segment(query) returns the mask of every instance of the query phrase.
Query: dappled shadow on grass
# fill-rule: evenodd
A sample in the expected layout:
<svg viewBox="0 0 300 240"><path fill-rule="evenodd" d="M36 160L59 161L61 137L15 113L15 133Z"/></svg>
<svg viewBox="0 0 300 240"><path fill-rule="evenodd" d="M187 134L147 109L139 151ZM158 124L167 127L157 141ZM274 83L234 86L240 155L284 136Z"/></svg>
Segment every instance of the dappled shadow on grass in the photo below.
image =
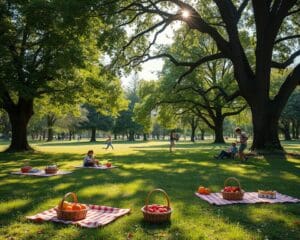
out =
<svg viewBox="0 0 300 240"><path fill-rule="evenodd" d="M105 158L110 160L121 168L103 171L91 169L77 169L70 175L47 178L41 178L26 176L12 176L7 174L11 171L18 169L28 158L31 165L38 167L44 166L46 162L56 161L62 168L73 169L71 167L82 161L82 155L74 154L44 154L38 153L30 155L22 154L0 154L1 170L5 175L0 177L1 186L0 190L1 202L7 202L16 199L27 199L23 206L9 208L1 217L1 225L7 227L19 219L25 224L23 217L29 214L33 214L56 205L65 193L71 191L77 192L80 202L99 204L132 209L132 215L121 219L109 226L99 231L87 229L81 229L69 239L78 239L85 235L109 239L113 239L109 231L118 229L124 233L133 232L134 236L142 236L146 234L150 239L165 235L170 239L193 239L188 226L183 226L183 222L188 221L189 225L195 224L193 228L206 226L209 232L221 228L217 225L222 221L223 227L239 224L250 233L269 236L272 231L272 224L277 227L276 233L283 231L293 232L290 236L296 236L299 231L275 218L265 216L259 221L251 216L255 208L270 209L272 215L282 214L283 211L295 219L300 213L296 205L281 205L277 207L262 205L245 205L221 207L212 206L194 196L194 192L200 184L211 187L213 191L219 191L223 186L224 180L230 176L236 176L241 182L244 189L248 191L255 191L259 188L270 189L299 197L300 193L296 187L300 180L293 177L298 170L293 162L289 162L285 159L260 159L252 158L247 164L242 164L235 160L229 160L217 161L212 159L213 151L199 151L182 150L171 153L160 150L141 149L138 153L127 156L116 156L112 153L105 154ZM143 222L140 209L143 205L148 191L157 187L165 189L169 195L174 211L171 223L164 225L151 225ZM56 224L50 224L46 231L62 231L66 227ZM256 228L261 226L265 220L268 227L262 227L262 233L257 233ZM154 196L153 201L162 201L162 199ZM282 171L290 174L286 176L281 174ZM206 219L210 218L211 222L205 223ZM35 235L27 235L27 239Z"/></svg>

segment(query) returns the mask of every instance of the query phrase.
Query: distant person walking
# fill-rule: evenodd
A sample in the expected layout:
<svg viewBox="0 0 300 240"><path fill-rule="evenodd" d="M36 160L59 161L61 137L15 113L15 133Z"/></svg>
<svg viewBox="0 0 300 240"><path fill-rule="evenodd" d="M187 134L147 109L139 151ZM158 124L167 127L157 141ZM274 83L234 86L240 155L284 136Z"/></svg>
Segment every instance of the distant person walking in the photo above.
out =
<svg viewBox="0 0 300 240"><path fill-rule="evenodd" d="M170 142L169 151L172 152L174 147L175 147L176 135L174 131L171 131L170 136L170 140L169 138Z"/></svg>
<svg viewBox="0 0 300 240"><path fill-rule="evenodd" d="M107 145L105 149L108 149L110 146L113 150L114 148L112 144L112 140L111 136L108 136L108 140L107 138L106 143Z"/></svg>
<svg viewBox="0 0 300 240"><path fill-rule="evenodd" d="M247 160L248 158L245 156L244 151L247 147L247 143L248 137L246 133L244 132L242 132L241 128L237 127L235 130L236 133L239 138L239 141L236 142L241 144L240 145L238 151L239 158L243 161Z"/></svg>

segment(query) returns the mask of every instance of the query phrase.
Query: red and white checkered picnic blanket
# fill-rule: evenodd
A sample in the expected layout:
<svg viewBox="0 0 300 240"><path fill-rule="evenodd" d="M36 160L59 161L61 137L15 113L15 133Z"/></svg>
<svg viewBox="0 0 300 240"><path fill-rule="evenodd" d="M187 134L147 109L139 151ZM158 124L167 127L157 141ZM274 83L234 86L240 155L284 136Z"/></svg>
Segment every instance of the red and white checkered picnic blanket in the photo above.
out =
<svg viewBox="0 0 300 240"><path fill-rule="evenodd" d="M106 225L118 218L123 216L129 213L130 209L113 208L113 207L94 205L87 205L89 208L86 218L82 220L78 221L66 221L58 219L57 216L55 208L52 208L46 211L40 213L33 216L27 216L26 218L30 220L38 222L49 221L57 222L66 224L70 224L77 225L82 227L91 228L95 228L97 227Z"/></svg>
<svg viewBox="0 0 300 240"><path fill-rule="evenodd" d="M71 171L67 171L59 170L57 173L53 174L46 174L44 170L41 170L37 172L30 172L26 173L18 172L11 172L11 174L15 175L19 175L36 176L47 177L60 175L64 175L72 173Z"/></svg>
<svg viewBox="0 0 300 240"><path fill-rule="evenodd" d="M206 195L200 194L196 192L195 195L211 204L218 205L227 205L239 203L249 204L260 203L284 203L288 202L291 203L295 203L300 202L300 199L295 198L285 195L281 194L277 192L276 195L276 199L259 198L257 192L245 192L243 199L243 200L234 201L230 201L222 198L222 193L212 193L208 195Z"/></svg>

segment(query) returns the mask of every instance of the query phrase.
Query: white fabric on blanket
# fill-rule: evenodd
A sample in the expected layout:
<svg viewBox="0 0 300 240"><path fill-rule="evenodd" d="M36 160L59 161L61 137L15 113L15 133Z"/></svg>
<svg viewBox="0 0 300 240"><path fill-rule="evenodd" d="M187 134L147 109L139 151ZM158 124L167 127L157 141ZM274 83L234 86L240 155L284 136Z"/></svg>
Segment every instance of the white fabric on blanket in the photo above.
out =
<svg viewBox="0 0 300 240"><path fill-rule="evenodd" d="M245 192L243 199L243 200L232 201L224 199L223 200L222 193L212 193L208 195L198 194L200 193L195 193L196 196L211 204L218 205L227 205L240 203L244 204L265 203L286 203L284 202L295 203L300 202L300 199L294 198L277 192L276 195L276 199L259 198L257 192Z"/></svg>

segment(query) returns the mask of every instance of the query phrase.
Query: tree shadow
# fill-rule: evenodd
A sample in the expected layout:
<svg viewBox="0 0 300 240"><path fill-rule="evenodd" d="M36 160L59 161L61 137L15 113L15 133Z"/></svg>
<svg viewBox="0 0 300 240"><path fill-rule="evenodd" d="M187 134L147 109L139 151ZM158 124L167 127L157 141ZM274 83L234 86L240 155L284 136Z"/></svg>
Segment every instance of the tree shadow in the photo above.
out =
<svg viewBox="0 0 300 240"><path fill-rule="evenodd" d="M44 154L40 153L32 154L0 154L0 159L2 163L0 181L4 183L0 189L1 202L6 202L18 199L28 199L27 203L20 207L7 209L5 213L0 215L2 227L8 227L19 219L25 224L24 216L34 214L56 205L66 192L73 191L77 193L80 202L112 206L132 209L132 214L128 217L122 218L110 225L96 232L91 229L79 229L78 234L70 239L77 239L83 236L91 236L91 239L103 238L112 236L110 232L116 228L123 233L144 234L154 238L165 235L168 239L190 239L189 232L182 228L182 222L187 221L191 224L208 228L221 229L218 225L219 221L224 222L224 226L239 224L248 231L256 234L256 228L266 221L268 227L262 230L259 236L270 235L272 222L276 228L276 233L286 231L291 232L289 236L295 237L300 231L296 229L279 219L263 216L259 222L252 215L256 208L260 208L264 211L269 211L273 215L285 213L294 218L300 215L300 211L297 205L286 207L286 205L277 206L257 205L253 206L245 205L222 207L212 206L194 196L194 192L200 184L208 186L214 191L219 191L227 177L236 176L247 191L255 191L259 188L266 189L273 189L299 197L299 179L282 175L282 171L299 177L299 169L295 168L297 163L291 162L286 159L279 159L268 156L262 159L253 158L246 164L240 164L236 160L216 161L211 158L212 152L182 150L171 153L146 148L128 156L117 156L110 152L104 156L121 168L102 171L87 169L79 169L75 170L71 166L78 161L82 161L82 154ZM170 224L156 225L143 223L140 209L145 203L145 197L150 190L160 187L166 190L170 197L172 206L175 210ZM49 178L26 177L8 175L11 170L17 169L24 163L26 158L30 158L30 164L36 167L44 166L46 161L54 161L67 169L74 170L73 174L62 176L57 176ZM68 227L57 224L49 224L51 233ZM206 223L196 218L202 214L213 222ZM160 197L154 197L154 201L160 201ZM28 235L27 240L33 235Z"/></svg>

